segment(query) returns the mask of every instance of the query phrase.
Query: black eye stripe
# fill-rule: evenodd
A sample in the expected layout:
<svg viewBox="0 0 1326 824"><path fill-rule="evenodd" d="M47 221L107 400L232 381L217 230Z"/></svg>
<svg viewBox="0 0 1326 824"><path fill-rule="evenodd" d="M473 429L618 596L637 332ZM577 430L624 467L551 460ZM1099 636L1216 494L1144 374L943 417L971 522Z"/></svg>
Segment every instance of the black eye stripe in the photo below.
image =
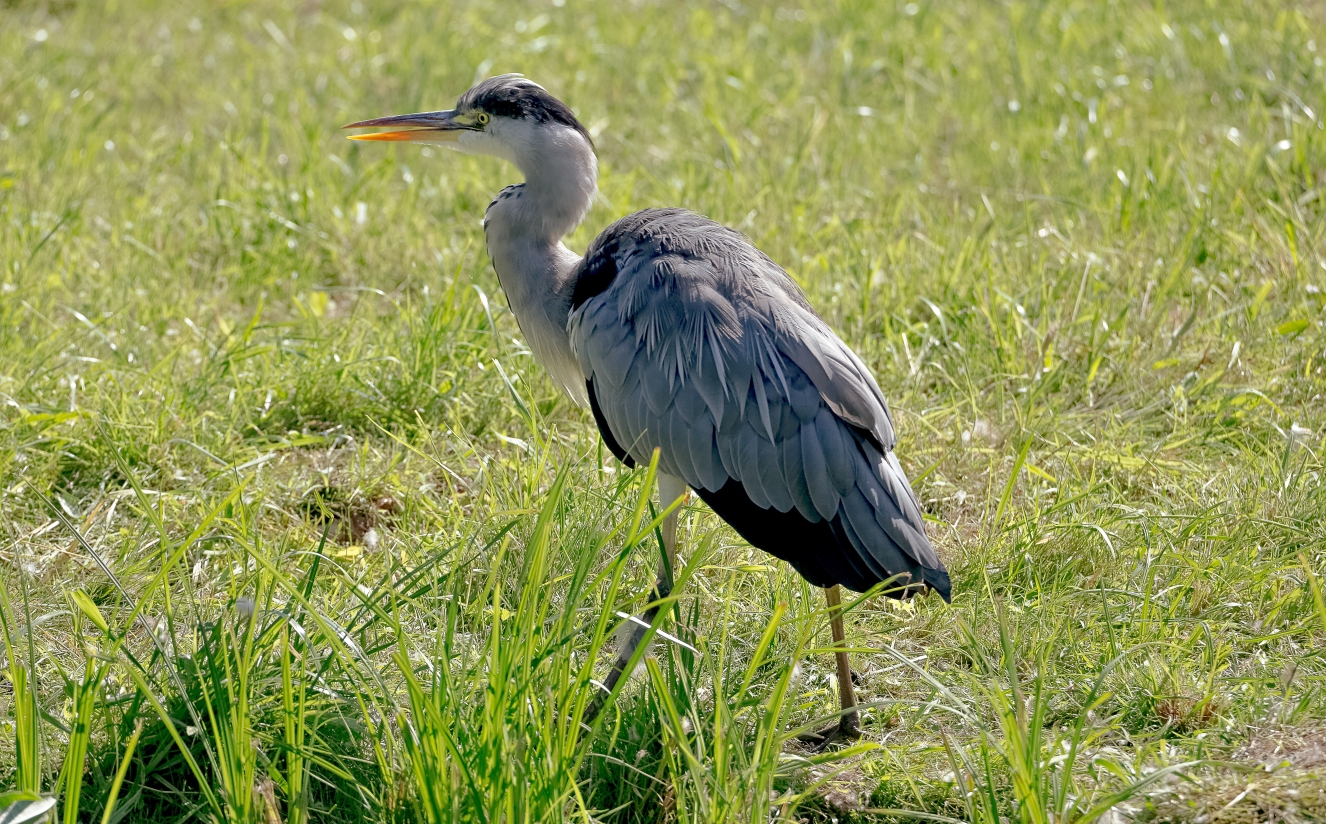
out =
<svg viewBox="0 0 1326 824"><path fill-rule="evenodd" d="M458 102L456 108L482 111L490 117L503 117L532 120L539 123L555 122L572 128L581 133L592 147L593 142L588 133L568 107L539 86L517 75L504 75L484 80L465 93Z"/></svg>

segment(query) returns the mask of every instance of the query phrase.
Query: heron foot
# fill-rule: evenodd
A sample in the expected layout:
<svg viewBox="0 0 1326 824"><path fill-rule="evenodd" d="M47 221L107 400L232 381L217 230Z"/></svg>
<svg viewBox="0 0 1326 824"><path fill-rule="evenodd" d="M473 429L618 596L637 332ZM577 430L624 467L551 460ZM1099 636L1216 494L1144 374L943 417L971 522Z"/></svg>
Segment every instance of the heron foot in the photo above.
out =
<svg viewBox="0 0 1326 824"><path fill-rule="evenodd" d="M810 745L814 752L823 752L833 747L845 745L860 738L861 734L856 715L852 714L841 718L838 723L819 731L798 736L798 741Z"/></svg>

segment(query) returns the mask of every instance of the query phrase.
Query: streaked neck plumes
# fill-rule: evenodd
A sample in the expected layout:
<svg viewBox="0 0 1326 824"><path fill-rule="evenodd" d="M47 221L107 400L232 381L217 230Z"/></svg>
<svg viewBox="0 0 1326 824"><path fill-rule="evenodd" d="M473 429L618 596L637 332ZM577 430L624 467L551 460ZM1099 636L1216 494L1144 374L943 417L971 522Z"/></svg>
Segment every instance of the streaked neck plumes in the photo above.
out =
<svg viewBox="0 0 1326 824"><path fill-rule="evenodd" d="M597 164L592 146L582 131L568 126L516 119L496 126L490 136L495 155L511 161L525 175L525 184L506 188L488 208L484 226L489 253L511 308L537 360L576 402L586 403L583 380L569 345L566 331L575 269L581 259L562 244L561 239L578 225L590 208L596 187Z"/></svg>
<svg viewBox="0 0 1326 824"><path fill-rule="evenodd" d="M514 121L499 125L495 123L491 135L474 141L476 148L493 148L489 153L509 161L519 169L526 179L517 193L497 198L489 208L485 223L502 222L524 237L556 243L578 225L590 208L597 183L597 161L590 142L576 129L559 125L538 124L527 121Z"/></svg>

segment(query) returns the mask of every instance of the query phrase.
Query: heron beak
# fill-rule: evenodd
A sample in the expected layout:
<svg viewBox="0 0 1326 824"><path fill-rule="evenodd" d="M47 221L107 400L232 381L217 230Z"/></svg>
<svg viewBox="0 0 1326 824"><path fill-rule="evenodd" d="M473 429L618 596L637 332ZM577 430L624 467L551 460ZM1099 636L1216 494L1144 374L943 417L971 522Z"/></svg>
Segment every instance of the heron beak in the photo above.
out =
<svg viewBox="0 0 1326 824"><path fill-rule="evenodd" d="M470 125L461 121L456 111L449 110L382 117L348 124L341 128L385 128L391 130L347 136L352 140L424 142L429 143L456 142L463 131L471 129Z"/></svg>

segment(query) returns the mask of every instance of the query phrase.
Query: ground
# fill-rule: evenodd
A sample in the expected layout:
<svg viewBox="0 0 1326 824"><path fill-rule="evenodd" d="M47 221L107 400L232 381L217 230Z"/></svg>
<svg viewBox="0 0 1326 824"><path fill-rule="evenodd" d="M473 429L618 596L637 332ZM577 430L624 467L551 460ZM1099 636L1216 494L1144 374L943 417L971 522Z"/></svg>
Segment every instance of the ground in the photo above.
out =
<svg viewBox="0 0 1326 824"><path fill-rule="evenodd" d="M1325 818L1326 489L1322 482L1326 173L1326 8L1313 2L841 2L783 6L753 2L174 3L16 2L0 11L0 599L6 651L0 685L0 787L60 798L64 820L175 821L886 821L920 814L976 821L1302 821ZM421 148L345 142L337 127L366 117L448 107L476 77L520 70L571 104L597 142L601 197L568 244L580 251L609 221L643 206L687 206L740 230L786 269L877 375L897 419L900 454L954 582L954 601L854 599L847 626L867 708L858 745L815 755L791 740L835 710L823 597L692 502L682 512L681 586L648 658L591 730L579 725L625 614L644 607L657 553L646 472L614 465L586 412L561 397L532 360L490 268L479 223L486 203L517 174L503 163Z"/></svg>

